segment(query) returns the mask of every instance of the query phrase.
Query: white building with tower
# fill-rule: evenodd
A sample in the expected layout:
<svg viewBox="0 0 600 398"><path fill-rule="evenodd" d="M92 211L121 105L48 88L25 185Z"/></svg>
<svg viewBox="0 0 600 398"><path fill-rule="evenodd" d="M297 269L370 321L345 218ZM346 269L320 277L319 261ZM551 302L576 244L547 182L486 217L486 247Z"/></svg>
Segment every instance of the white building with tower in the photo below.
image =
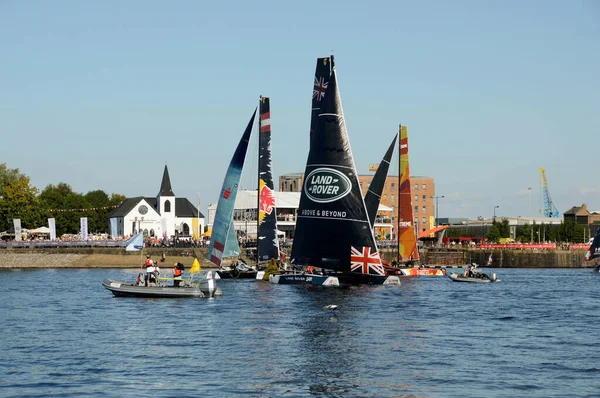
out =
<svg viewBox="0 0 600 398"><path fill-rule="evenodd" d="M126 199L122 204L109 215L110 225L116 225L116 236L129 236L135 234L139 231L143 231L145 236L164 238L181 237L185 238L192 237L197 239L204 229L204 215L186 198L177 198L172 190L167 166L165 165L160 189L158 194L154 197L135 197Z"/></svg>

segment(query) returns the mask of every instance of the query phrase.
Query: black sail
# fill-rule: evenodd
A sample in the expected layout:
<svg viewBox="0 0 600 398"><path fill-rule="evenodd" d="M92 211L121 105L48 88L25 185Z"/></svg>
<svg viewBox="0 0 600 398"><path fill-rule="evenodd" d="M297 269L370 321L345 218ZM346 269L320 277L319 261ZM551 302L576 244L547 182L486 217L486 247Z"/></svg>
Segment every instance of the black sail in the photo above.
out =
<svg viewBox="0 0 600 398"><path fill-rule="evenodd" d="M259 261L267 261L279 258L279 243L277 237L276 210L274 194L274 186L272 172L271 139L270 106L270 100L266 97L261 97L259 106L260 118L259 143L259 159L258 166L259 170L258 181L258 244L257 248Z"/></svg>
<svg viewBox="0 0 600 398"><path fill-rule="evenodd" d="M381 197L385 183L387 177L391 159L394 151L397 138L397 134L396 134L377 169L365 196L365 203L367 210L368 218L372 228L374 225Z"/></svg>
<svg viewBox="0 0 600 398"><path fill-rule="evenodd" d="M322 102L324 98L330 77L333 64L333 56L329 57L317 59L313 88L311 119L310 130L310 136L312 137L316 122Z"/></svg>
<svg viewBox="0 0 600 398"><path fill-rule="evenodd" d="M384 275L384 273L368 218L357 175L349 140L347 134L337 83L336 73L334 68L319 112L311 142L299 207L291 258L292 263L298 265L310 265L326 269L346 272L350 271L366 274Z"/></svg>

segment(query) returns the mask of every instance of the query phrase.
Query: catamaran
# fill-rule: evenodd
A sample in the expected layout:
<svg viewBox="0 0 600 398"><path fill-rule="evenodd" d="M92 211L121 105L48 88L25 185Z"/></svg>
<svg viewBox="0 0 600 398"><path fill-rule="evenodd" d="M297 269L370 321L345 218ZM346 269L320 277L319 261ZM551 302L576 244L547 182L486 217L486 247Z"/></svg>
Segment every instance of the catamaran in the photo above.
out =
<svg viewBox="0 0 600 398"><path fill-rule="evenodd" d="M245 278L268 279L268 274L274 271L258 271L258 264L280 259L279 241L277 235L276 206L274 194L274 187L272 171L271 142L270 98L261 96L259 100L259 119L258 123L259 129L258 161L257 224L257 246L256 250L257 266L250 266L241 259L227 267L223 266L217 271L222 278ZM227 241L232 243L226 257L232 257L239 256L240 251L237 239L228 237ZM230 226L229 235L234 234L234 227Z"/></svg>
<svg viewBox="0 0 600 398"><path fill-rule="evenodd" d="M595 236L591 243L588 251L585 258L586 261L590 261L594 259L596 264L593 272L600 272L600 227L597 231Z"/></svg>
<svg viewBox="0 0 600 398"><path fill-rule="evenodd" d="M239 256L240 250L233 222L233 217L234 207L240 181L252 130L256 114L255 110L240 140L230 163L224 179L218 202L214 220L210 244L208 250L207 259L222 269L217 271L220 276L228 274L227 270L223 270L222 263L224 258L229 257Z"/></svg>
<svg viewBox="0 0 600 398"><path fill-rule="evenodd" d="M399 169L400 167L398 190L399 190L398 197L399 202L398 209L398 256L397 261L400 267L401 274L407 276L445 276L447 271L443 268L423 267L419 266L420 258L417 242L417 233L415 228L412 201L411 184L410 176L408 136L407 127L401 125L399 128L400 139L399 144Z"/></svg>
<svg viewBox="0 0 600 398"><path fill-rule="evenodd" d="M340 284L400 284L399 278L394 275L386 275L375 241L374 235L361 192L355 165L347 133L338 87L335 67L332 62L331 75L326 87L310 141L310 149L304 174L305 178L301 194L291 258L291 263L297 267L312 267L322 270L320 274L310 274L306 272L278 276L278 283L310 283L315 284L314 277L335 277Z"/></svg>

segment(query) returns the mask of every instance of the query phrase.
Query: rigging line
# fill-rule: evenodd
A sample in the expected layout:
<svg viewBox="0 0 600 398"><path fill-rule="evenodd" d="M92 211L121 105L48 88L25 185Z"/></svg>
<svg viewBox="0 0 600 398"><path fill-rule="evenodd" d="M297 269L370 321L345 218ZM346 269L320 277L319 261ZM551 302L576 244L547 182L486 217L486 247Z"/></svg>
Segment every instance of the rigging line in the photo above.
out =
<svg viewBox="0 0 600 398"><path fill-rule="evenodd" d="M313 167L332 167L332 166L340 168L344 168L354 170L354 167L347 166L335 164L307 164L307 168L308 166Z"/></svg>
<svg viewBox="0 0 600 398"><path fill-rule="evenodd" d="M348 221L362 223L366 223L370 222L368 220L352 219L338 218L334 218L319 216L314 216L298 215L297 218L307 218L323 220L325 219L327 220L344 221Z"/></svg>

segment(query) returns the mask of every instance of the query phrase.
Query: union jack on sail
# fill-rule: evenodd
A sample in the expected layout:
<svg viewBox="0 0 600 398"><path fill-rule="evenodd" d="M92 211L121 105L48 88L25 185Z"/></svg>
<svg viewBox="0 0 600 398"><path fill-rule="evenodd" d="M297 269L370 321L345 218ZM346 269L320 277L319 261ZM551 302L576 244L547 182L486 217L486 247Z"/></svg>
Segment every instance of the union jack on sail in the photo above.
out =
<svg viewBox="0 0 600 398"><path fill-rule="evenodd" d="M315 76L314 81L313 99L315 99L318 101L322 100L325 94L328 85L328 81L325 80L325 78Z"/></svg>
<svg viewBox="0 0 600 398"><path fill-rule="evenodd" d="M381 261L380 257L377 251L371 252L371 247L366 246L358 249L351 247L351 271L355 272L359 272L364 274L368 274L375 273L381 275L385 275L385 273ZM373 272L369 272L372 270Z"/></svg>

